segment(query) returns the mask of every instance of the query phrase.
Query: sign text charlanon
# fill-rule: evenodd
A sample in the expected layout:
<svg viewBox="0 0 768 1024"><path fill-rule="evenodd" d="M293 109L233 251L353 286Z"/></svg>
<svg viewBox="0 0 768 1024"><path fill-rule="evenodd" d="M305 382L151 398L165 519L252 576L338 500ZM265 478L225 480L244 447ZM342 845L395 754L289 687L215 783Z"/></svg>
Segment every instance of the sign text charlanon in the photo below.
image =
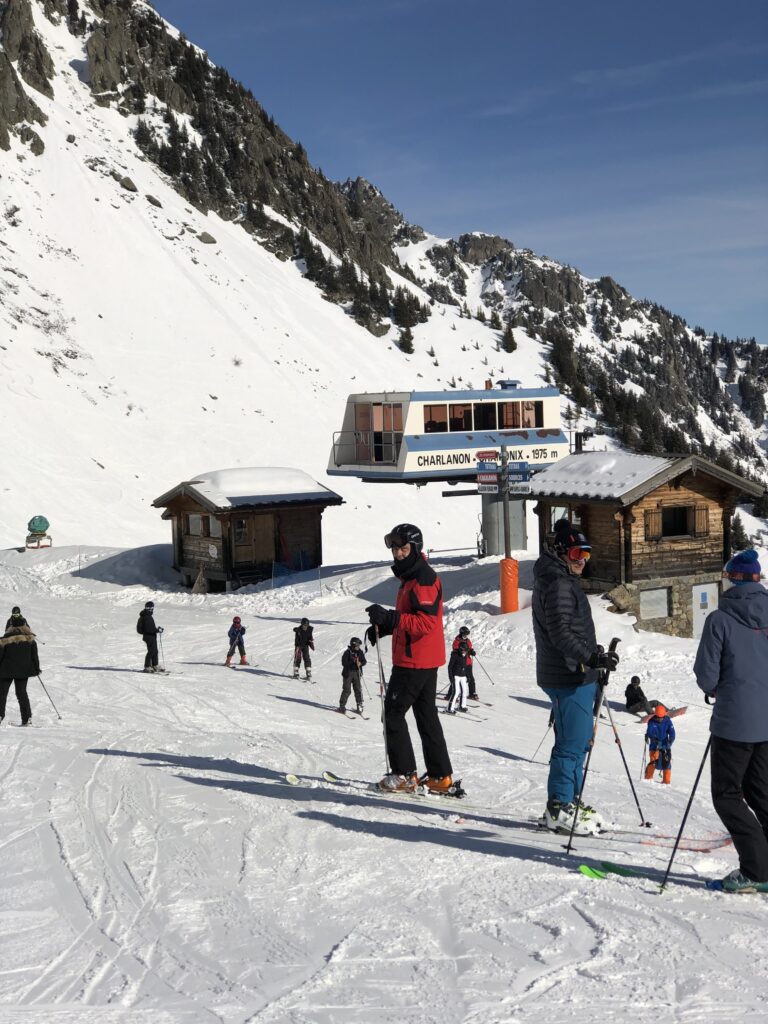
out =
<svg viewBox="0 0 768 1024"><path fill-rule="evenodd" d="M416 460L419 467L425 467L469 466L473 461L469 453L464 452L462 453L440 453L419 455Z"/></svg>

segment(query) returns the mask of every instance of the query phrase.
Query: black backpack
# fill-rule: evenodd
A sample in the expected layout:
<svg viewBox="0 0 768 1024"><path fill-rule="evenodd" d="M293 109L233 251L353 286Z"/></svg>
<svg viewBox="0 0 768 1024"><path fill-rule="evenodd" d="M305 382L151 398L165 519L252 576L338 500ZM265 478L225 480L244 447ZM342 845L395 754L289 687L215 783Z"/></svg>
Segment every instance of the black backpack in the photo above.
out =
<svg viewBox="0 0 768 1024"><path fill-rule="evenodd" d="M140 614L137 621L136 629L138 634L144 635L144 625L143 616L144 615Z"/></svg>

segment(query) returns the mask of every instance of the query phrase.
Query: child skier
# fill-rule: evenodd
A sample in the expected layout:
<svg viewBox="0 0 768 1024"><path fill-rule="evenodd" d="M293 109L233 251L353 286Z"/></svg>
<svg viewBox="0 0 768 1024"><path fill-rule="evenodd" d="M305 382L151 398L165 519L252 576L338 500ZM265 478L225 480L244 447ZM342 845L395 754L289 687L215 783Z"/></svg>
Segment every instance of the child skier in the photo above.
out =
<svg viewBox="0 0 768 1024"><path fill-rule="evenodd" d="M247 628L241 624L241 617L235 616L228 631L228 636L230 644L225 663L226 666L230 666L236 647L240 655L240 665L248 665L243 638Z"/></svg>
<svg viewBox="0 0 768 1024"><path fill-rule="evenodd" d="M467 711L467 695L472 699L477 699L476 687L472 667L472 657L476 654L471 645L469 627L462 626L454 640L448 666L450 685L448 697L449 701L448 713L454 714L458 710Z"/></svg>
<svg viewBox="0 0 768 1024"><path fill-rule="evenodd" d="M645 771L645 780L652 780L656 770L661 770L663 784L671 784L671 748L675 738L675 730L671 720L668 716L666 707L659 702L655 709L654 716L648 723L645 742L649 744L649 762Z"/></svg>
<svg viewBox="0 0 768 1024"><path fill-rule="evenodd" d="M309 651L314 650L313 629L307 618L302 618L299 626L294 628L295 639L294 644L293 679L299 678L299 668L303 659L307 680L311 680L311 659Z"/></svg>
<svg viewBox="0 0 768 1024"><path fill-rule="evenodd" d="M352 637L347 648L342 655L341 661L342 665L342 675L343 685L339 703L338 712L345 713L346 703L353 689L355 697L357 714L363 714L363 699L361 685L362 668L367 662L362 650L362 641L356 637Z"/></svg>

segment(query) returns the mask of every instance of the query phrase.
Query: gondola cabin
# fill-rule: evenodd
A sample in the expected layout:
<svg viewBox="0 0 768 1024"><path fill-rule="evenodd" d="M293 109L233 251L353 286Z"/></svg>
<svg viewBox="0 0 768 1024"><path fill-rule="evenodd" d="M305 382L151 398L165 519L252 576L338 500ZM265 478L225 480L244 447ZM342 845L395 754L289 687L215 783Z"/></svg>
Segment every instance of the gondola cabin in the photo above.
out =
<svg viewBox="0 0 768 1024"><path fill-rule="evenodd" d="M501 381L498 387L475 391L397 392L351 394L348 398L341 430L335 433L328 468L329 475L350 475L366 480L423 483L431 481L453 482L476 477L478 454L498 450L505 444L511 462L527 462L533 471L551 465L569 454L569 445L560 423L560 391L554 388L521 388L518 381Z"/></svg>

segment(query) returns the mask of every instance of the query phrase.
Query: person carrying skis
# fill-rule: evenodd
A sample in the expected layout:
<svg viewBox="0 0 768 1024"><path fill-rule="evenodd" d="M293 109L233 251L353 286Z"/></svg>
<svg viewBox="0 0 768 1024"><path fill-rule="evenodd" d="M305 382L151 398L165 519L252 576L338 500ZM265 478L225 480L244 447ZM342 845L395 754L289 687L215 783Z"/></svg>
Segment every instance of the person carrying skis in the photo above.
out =
<svg viewBox="0 0 768 1024"><path fill-rule="evenodd" d="M652 714L658 703L657 701L649 701L646 697L641 687L640 677L634 674L625 690L625 707L628 712L643 715Z"/></svg>
<svg viewBox="0 0 768 1024"><path fill-rule="evenodd" d="M31 721L31 705L26 691L29 676L39 676L41 670L35 636L27 625L7 627L4 635L0 640L0 724L5 716L7 695L13 682L21 716L21 726L28 726Z"/></svg>
<svg viewBox="0 0 768 1024"><path fill-rule="evenodd" d="M137 622L137 632L142 635L143 641L147 648L143 672L148 673L159 673L164 671L159 665L157 637L163 632L163 628L155 625L154 618L154 605L153 601L148 601L140 613Z"/></svg>
<svg viewBox="0 0 768 1024"><path fill-rule="evenodd" d="M739 867L721 881L726 892L768 891L768 593L761 583L761 568L756 550L748 549L732 557L723 570L723 590L717 609L706 617L694 665L694 671L699 688L716 699L710 723L711 741L711 789L714 809L731 837L739 859Z"/></svg>
<svg viewBox="0 0 768 1024"><path fill-rule="evenodd" d="M28 622L22 615L19 606L14 606L12 609L11 615L7 621L5 626L6 630L12 627L28 626Z"/></svg>
<svg viewBox="0 0 768 1024"><path fill-rule="evenodd" d="M452 768L436 705L437 674L439 667L445 663L445 644L443 626L443 598L441 582L423 554L423 535L417 526L405 523L393 528L383 539L393 555L392 571L400 582L394 611L375 603L366 609L371 624L365 634L372 645L380 638L392 635L392 669L384 703L386 746L391 771L378 782L379 788L388 791L415 790L419 782L415 757L405 716L412 707L421 742L427 772L426 787L437 793L453 793Z"/></svg>
<svg viewBox="0 0 768 1024"><path fill-rule="evenodd" d="M448 713L455 714L458 710L467 712L467 694L477 700L472 667L472 658L475 653L471 645L469 628L463 625L452 643L452 650L448 665L448 672L450 683Z"/></svg>
<svg viewBox="0 0 768 1024"><path fill-rule="evenodd" d="M294 628L294 647L293 678L297 679L299 675L299 668L303 659L306 680L311 680L311 663L310 650L314 651L313 628L306 617L301 619L300 626Z"/></svg>
<svg viewBox="0 0 768 1024"><path fill-rule="evenodd" d="M248 665L243 638L247 628L241 624L241 617L235 616L228 631L228 636L230 643L225 665L229 667L236 648L240 655L240 665Z"/></svg>
<svg viewBox="0 0 768 1024"><path fill-rule="evenodd" d="M352 637L347 648L341 656L343 685L340 698L338 712L345 713L346 704L351 692L354 691L358 714L363 714L363 699L361 685L362 670L366 663L366 659L362 649L362 641L357 637Z"/></svg>
<svg viewBox="0 0 768 1024"><path fill-rule="evenodd" d="M671 748L675 738L675 730L667 709L662 703L657 703L653 716L648 722L645 741L649 746L649 760L645 772L645 780L652 780L656 771L661 771L663 784L671 784L671 769L672 759Z"/></svg>
<svg viewBox="0 0 768 1024"><path fill-rule="evenodd" d="M570 833L576 816L575 834L588 834L600 829L600 819L591 808L576 806L582 783L585 758L593 735L598 670L611 671L620 663L618 655L597 645L590 604L578 581L592 552L587 538L564 518L555 523L553 538L546 546L534 566L532 613L536 650L537 683L550 699L554 715L554 743L549 770L547 803L543 822L549 830Z"/></svg>

